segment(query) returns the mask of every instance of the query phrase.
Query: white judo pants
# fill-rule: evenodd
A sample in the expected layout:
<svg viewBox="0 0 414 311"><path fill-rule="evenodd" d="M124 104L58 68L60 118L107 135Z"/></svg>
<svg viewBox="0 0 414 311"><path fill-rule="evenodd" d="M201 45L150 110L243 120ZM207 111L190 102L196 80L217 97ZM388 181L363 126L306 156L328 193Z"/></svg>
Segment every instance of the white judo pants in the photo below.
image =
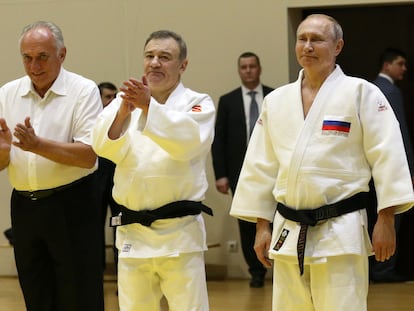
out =
<svg viewBox="0 0 414 311"><path fill-rule="evenodd" d="M278 260L276 255L274 263L273 296L273 311L348 311L352 310L359 311L366 311L369 280L368 275L368 257L357 255L344 255L340 256L328 257L325 263L304 264L304 274L300 276L298 264L291 261Z"/></svg>
<svg viewBox="0 0 414 311"><path fill-rule="evenodd" d="M204 256L204 252L196 252L192 253L183 253L178 256L151 258L119 258L118 267L118 290L120 311L160 311L160 301L163 295L167 299L169 307L169 311L208 311L209 307L206 282Z"/></svg>

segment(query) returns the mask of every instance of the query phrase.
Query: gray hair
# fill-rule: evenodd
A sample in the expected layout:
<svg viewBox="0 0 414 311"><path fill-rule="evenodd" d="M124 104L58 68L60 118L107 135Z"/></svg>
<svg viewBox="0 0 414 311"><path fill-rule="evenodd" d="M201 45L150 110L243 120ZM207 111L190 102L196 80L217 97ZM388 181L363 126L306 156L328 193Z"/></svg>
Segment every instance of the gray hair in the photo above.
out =
<svg viewBox="0 0 414 311"><path fill-rule="evenodd" d="M179 58L182 62L187 56L187 47L185 42L180 35L172 31L168 30L161 30L151 33L145 42L144 47L148 44L148 42L154 39L166 39L170 38L174 39L177 43L179 47Z"/></svg>
<svg viewBox="0 0 414 311"><path fill-rule="evenodd" d="M311 14L305 18L305 20L309 18L321 17L326 19L330 21L332 25L332 29L333 39L336 41L340 39L343 39L343 31L341 26L336 19L328 15L322 14Z"/></svg>
<svg viewBox="0 0 414 311"><path fill-rule="evenodd" d="M42 21L38 21L28 25L23 28L21 35L19 39L19 45L20 45L23 38L28 32L34 29L40 28L44 28L48 29L51 33L55 40L57 51L59 51L65 46L64 44L64 40L62 32L60 28L55 24L51 22Z"/></svg>

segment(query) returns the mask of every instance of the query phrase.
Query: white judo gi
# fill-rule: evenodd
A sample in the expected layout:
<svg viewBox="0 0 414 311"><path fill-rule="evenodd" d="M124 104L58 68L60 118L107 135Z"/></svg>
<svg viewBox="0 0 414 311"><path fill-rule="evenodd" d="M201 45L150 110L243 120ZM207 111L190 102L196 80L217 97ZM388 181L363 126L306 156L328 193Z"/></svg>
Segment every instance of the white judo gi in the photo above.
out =
<svg viewBox="0 0 414 311"><path fill-rule="evenodd" d="M302 70L297 81L277 89L264 98L262 113L251 138L230 212L232 216L255 222L259 217L273 222L272 240L269 255L274 261L274 310L313 310L312 301L317 310L365 310L368 285L367 255L373 253L367 230L366 210L359 210L320 222L308 230L305 254L305 275L300 277L297 261L297 244L300 225L281 216L276 210L276 203L279 202L295 209L313 209L340 201L361 192L367 192L369 180L373 177L378 198L378 210L396 205L395 213L404 212L414 204L414 197L410 174L398 123L387 100L378 88L365 80L346 76L338 65L322 85L305 119L301 97ZM356 267L352 272L345 269L350 265ZM299 296L303 297L303 306L300 301ZM346 258L341 265L341 257Z"/></svg>
<svg viewBox="0 0 414 311"><path fill-rule="evenodd" d="M122 100L119 96L102 112L93 131L93 147L97 154L113 161L116 165L114 180L113 196L116 202L132 210L155 209L171 202L182 200L203 201L208 186L205 169L206 159L213 141L215 110L214 103L208 95L198 93L186 88L180 83L171 94L165 104L159 104L152 97L147 117L138 108L132 112L129 122L119 139L114 140L108 139L108 132ZM205 229L202 215L156 220L149 228L138 223L117 227L116 244L119 251L118 279L120 306L121 310L158 310L160 297L165 294L169 302L170 310L184 311L195 310L208 310L208 303L205 279L203 251L207 250Z"/></svg>

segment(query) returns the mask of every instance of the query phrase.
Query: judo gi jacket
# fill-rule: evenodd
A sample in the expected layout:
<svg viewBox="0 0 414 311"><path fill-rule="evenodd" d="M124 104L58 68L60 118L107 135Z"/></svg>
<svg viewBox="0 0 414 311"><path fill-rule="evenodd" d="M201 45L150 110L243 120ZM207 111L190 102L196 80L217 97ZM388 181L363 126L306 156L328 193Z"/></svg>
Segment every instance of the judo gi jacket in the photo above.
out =
<svg viewBox="0 0 414 311"><path fill-rule="evenodd" d="M208 186L205 169L206 159L213 141L215 112L214 103L208 95L197 93L179 84L169 97L165 104L160 104L152 97L147 117L143 114L141 109L137 109L132 112L129 121L120 137L115 140L108 139L108 131L115 117L122 100L119 96L104 109L93 130L93 147L97 154L113 161L116 165L114 176L113 196L116 202L132 210L155 209L171 202L183 200L202 201ZM116 244L120 252L120 257L148 258L176 255L183 252L206 251L206 237L203 219L201 215L157 220L149 228L138 223L118 227Z"/></svg>
<svg viewBox="0 0 414 311"><path fill-rule="evenodd" d="M265 97L261 114L250 141L237 188L232 204L230 214L236 217L255 222L259 217L274 222L270 256L283 255L289 260L296 260L298 236L300 225L281 216L276 210L277 201L295 209L314 209L324 205L335 203L361 192L367 192L370 179L374 178L378 199L378 210L396 205L396 213L404 212L414 204L414 198L411 179L398 122L388 102L380 90L374 85L362 79L346 76L338 65L322 85L305 119L301 96L302 70L297 81L279 88ZM364 209L319 222L317 225L309 228L305 253L305 262L311 260L322 260L328 256L334 256L342 254L353 254L372 253L367 228L366 213Z"/></svg>

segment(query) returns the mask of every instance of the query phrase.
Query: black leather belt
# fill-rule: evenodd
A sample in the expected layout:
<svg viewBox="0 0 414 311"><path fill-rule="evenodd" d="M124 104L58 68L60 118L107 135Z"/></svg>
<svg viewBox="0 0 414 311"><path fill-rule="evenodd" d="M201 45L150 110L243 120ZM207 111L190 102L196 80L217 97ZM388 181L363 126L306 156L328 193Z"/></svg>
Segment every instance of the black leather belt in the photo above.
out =
<svg viewBox="0 0 414 311"><path fill-rule="evenodd" d="M315 209L307 209L297 210L279 203L277 205L277 211L285 218L300 223L301 228L299 233L297 247L297 254L300 273L302 276L304 265L304 255L306 243L307 231L309 226L315 226L318 221L340 216L357 210L364 209L366 206L367 193L361 192L351 197L333 204L326 205Z"/></svg>
<svg viewBox="0 0 414 311"><path fill-rule="evenodd" d="M121 206L121 210L119 216L111 217L110 226L113 227L137 223L141 224L145 226L149 226L156 220L161 219L165 219L181 217L191 215L196 215L204 212L212 216L213 214L212 210L208 207L200 202L187 200L178 201L169 203L158 208L153 210L144 210L136 211L129 209L125 206Z"/></svg>
<svg viewBox="0 0 414 311"><path fill-rule="evenodd" d="M22 191L14 189L15 193L16 193L20 196L25 198L34 201L47 198L55 194L55 193L63 191L68 189L86 180L86 179L93 174L84 177L79 179L71 183L53 188L40 190L28 191Z"/></svg>

